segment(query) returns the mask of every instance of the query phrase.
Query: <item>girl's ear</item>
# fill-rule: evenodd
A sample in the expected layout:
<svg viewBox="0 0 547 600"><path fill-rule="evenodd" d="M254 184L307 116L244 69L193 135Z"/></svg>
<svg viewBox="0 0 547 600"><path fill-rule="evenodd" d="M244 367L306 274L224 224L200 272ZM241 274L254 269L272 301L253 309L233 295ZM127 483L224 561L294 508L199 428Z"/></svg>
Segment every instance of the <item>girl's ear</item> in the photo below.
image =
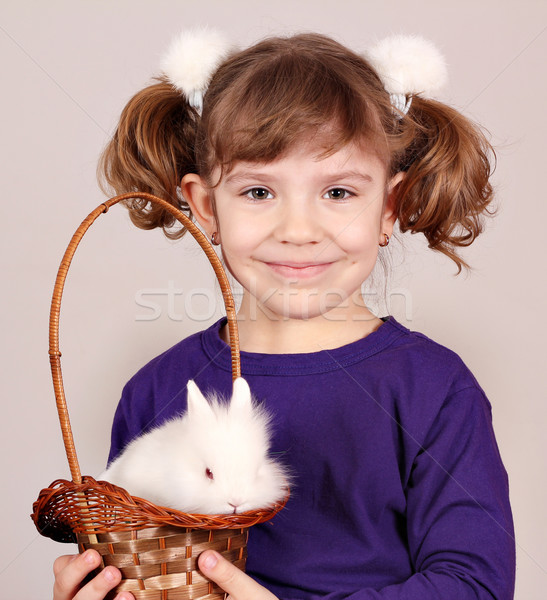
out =
<svg viewBox="0 0 547 600"><path fill-rule="evenodd" d="M405 176L405 172L399 172L392 177L388 183L387 188L387 196L382 217L382 242L384 233L391 237L394 225L397 218L397 188Z"/></svg>
<svg viewBox="0 0 547 600"><path fill-rule="evenodd" d="M184 176L180 184L181 192L183 197L189 205L193 215L209 237L218 229L212 201L212 195L209 188L204 180L197 174L190 173Z"/></svg>

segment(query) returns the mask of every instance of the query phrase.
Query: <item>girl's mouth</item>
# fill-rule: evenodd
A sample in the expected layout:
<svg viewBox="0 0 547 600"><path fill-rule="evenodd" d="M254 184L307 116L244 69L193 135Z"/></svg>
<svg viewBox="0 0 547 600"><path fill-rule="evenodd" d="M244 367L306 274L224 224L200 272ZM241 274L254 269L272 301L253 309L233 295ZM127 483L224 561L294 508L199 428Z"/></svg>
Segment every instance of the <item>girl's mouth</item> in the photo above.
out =
<svg viewBox="0 0 547 600"><path fill-rule="evenodd" d="M266 262L265 264L276 273L286 278L295 279L305 279L312 278L324 272L333 264L332 262L320 263L307 263L285 262Z"/></svg>

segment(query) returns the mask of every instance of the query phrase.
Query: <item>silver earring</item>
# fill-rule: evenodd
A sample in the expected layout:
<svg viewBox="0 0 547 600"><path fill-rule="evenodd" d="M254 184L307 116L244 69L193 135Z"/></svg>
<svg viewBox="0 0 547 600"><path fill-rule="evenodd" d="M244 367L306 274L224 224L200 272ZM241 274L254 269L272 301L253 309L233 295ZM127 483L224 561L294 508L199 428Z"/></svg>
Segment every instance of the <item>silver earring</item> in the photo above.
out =
<svg viewBox="0 0 547 600"><path fill-rule="evenodd" d="M217 233L216 231L212 233L211 238L211 243L216 246L220 244L220 241L218 237L218 231Z"/></svg>
<svg viewBox="0 0 547 600"><path fill-rule="evenodd" d="M385 239L383 243L379 243L380 248L381 247L385 247L388 246L390 240L389 236L385 233L383 234Z"/></svg>

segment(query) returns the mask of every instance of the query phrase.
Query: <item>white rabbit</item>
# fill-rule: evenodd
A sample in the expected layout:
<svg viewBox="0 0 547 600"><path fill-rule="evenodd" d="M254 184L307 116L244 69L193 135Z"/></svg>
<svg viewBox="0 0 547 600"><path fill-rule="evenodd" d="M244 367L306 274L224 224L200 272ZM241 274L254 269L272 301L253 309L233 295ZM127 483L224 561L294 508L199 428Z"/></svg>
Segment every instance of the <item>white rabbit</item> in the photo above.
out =
<svg viewBox="0 0 547 600"><path fill-rule="evenodd" d="M232 398L229 404L222 402L215 396L207 400L192 380L187 383L188 408L186 413L163 424L131 442L100 477L125 489L132 495L144 498L156 504L189 513L210 514L233 514L270 506L284 497L289 478L286 468L268 457L269 443L269 415L253 402L247 381L240 377L234 381Z"/></svg>

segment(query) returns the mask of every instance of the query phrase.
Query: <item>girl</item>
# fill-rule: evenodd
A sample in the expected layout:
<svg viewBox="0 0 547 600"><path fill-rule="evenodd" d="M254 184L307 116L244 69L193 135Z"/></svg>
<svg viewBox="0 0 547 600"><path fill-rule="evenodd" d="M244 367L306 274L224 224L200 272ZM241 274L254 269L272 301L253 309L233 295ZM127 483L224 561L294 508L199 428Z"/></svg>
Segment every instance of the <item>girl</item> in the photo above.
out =
<svg viewBox="0 0 547 600"><path fill-rule="evenodd" d="M271 522L251 529L247 576L210 551L200 557L200 568L238 600L267 598L349 600L512 599L514 580L514 544L507 480L493 434L489 404L477 382L455 354L422 335L408 330L391 318L376 319L363 302L361 288L390 239L397 220L401 231L424 232L430 247L451 257L460 269L465 265L456 248L470 244L481 231L481 219L491 201L489 146L479 129L455 110L417 94L391 97L374 68L365 60L326 36L308 34L267 40L225 58L212 75L202 105L199 90L165 77L136 95L127 105L101 164L107 182L117 193L140 190L169 199L192 215L221 249L226 265L244 291L238 317L244 378L274 416L273 451L283 456L296 482L288 506ZM187 380L228 395L231 388L229 349L224 319L183 341L146 365L125 387L115 418L110 459L141 432L184 410ZM92 550L78 557L62 557L56 561L55 600L97 600L117 584L121 575L111 566L80 589L82 578L98 564L98 556ZM136 201L130 207L132 220L141 228L168 227L174 224L169 215Z"/></svg>

